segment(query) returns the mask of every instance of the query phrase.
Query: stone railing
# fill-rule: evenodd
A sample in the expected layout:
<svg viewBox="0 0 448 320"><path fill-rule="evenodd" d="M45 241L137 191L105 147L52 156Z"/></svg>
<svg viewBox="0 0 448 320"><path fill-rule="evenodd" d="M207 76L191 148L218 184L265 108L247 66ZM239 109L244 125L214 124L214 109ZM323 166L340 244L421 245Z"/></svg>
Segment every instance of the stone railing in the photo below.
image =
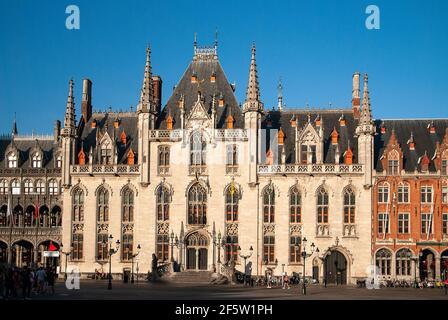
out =
<svg viewBox="0 0 448 320"><path fill-rule="evenodd" d="M247 135L247 130L243 129L217 129L219 130L215 130L215 139L220 140L245 140L248 138Z"/></svg>
<svg viewBox="0 0 448 320"><path fill-rule="evenodd" d="M207 166L203 165L190 165L189 168L189 175L196 175L196 172L199 175L207 174Z"/></svg>
<svg viewBox="0 0 448 320"><path fill-rule="evenodd" d="M116 175L129 174L139 174L139 165L71 165L71 175L100 174L112 174Z"/></svg>
<svg viewBox="0 0 448 320"><path fill-rule="evenodd" d="M182 135L183 130L178 129L176 130L150 130L149 135L149 140L151 141L164 140L177 141L182 140L183 133Z"/></svg>
<svg viewBox="0 0 448 320"><path fill-rule="evenodd" d="M62 236L62 227L38 227L34 226L30 227L5 227L1 226L0 229L0 235L1 235L8 239L8 236L31 237L32 236Z"/></svg>
<svg viewBox="0 0 448 320"><path fill-rule="evenodd" d="M61 174L61 168L0 168L0 176L60 176Z"/></svg>
<svg viewBox="0 0 448 320"><path fill-rule="evenodd" d="M357 164L350 165L338 164L287 164L285 165L258 165L258 173L261 174L360 174L364 173L364 169L363 165Z"/></svg>

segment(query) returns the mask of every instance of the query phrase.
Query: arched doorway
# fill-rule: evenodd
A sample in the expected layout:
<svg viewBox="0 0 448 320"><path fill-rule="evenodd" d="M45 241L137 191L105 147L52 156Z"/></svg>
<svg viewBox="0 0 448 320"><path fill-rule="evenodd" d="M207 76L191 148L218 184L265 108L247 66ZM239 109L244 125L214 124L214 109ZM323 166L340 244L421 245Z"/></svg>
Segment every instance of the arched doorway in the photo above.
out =
<svg viewBox="0 0 448 320"><path fill-rule="evenodd" d="M37 254L37 263L45 267L55 267L59 266L60 258L61 257L57 256L59 253L59 244L56 242L51 240L47 240L39 244ZM54 252L51 257L44 254L45 251L50 252Z"/></svg>
<svg viewBox="0 0 448 320"><path fill-rule="evenodd" d="M347 284L347 261L345 257L342 253L337 250L332 250L326 255L324 263L324 276L328 284Z"/></svg>
<svg viewBox="0 0 448 320"><path fill-rule="evenodd" d="M1 241L0 242L0 264L7 263L8 261L8 246L5 242Z"/></svg>
<svg viewBox="0 0 448 320"><path fill-rule="evenodd" d="M21 240L13 244L11 252L12 258L12 263L16 265L14 266L20 267L27 266L31 266L33 262L34 256L34 246L29 242L25 240Z"/></svg>
<svg viewBox="0 0 448 320"><path fill-rule="evenodd" d="M423 280L430 279L434 279L435 277L435 257L434 253L430 250L426 249L421 252L419 267L420 269L420 279Z"/></svg>
<svg viewBox="0 0 448 320"><path fill-rule="evenodd" d="M440 263L441 263L440 269L441 271L441 277L444 281L445 280L448 278L448 250L446 250L442 252L441 257Z"/></svg>
<svg viewBox="0 0 448 320"><path fill-rule="evenodd" d="M187 257L186 261L187 261L186 265L187 269L192 270L208 270L208 245L209 243L208 238L204 233L196 232L189 235L186 239L186 251Z"/></svg>

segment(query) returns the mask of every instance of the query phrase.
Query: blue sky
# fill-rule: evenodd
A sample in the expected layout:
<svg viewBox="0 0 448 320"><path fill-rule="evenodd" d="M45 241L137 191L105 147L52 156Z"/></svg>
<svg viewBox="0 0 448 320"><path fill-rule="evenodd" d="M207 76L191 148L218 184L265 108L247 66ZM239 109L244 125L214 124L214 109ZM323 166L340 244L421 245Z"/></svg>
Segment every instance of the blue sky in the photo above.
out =
<svg viewBox="0 0 448 320"><path fill-rule="evenodd" d="M124 1L0 0L0 133L9 132L15 111L20 133L50 133L55 119L63 119L69 80L72 76L75 82L76 106L80 107L82 77L89 77L93 82L93 108L103 110L109 107L126 110L137 103L144 70L145 48L150 41L152 50L153 73L163 78L163 102L167 101L174 85L178 82L192 57L194 32L198 32L198 45L212 45L217 27L219 44L218 52L221 63L230 82L236 81L238 100L243 102L247 80L250 56L250 46L254 40L257 45L257 58L262 99L267 107L272 107L276 102L278 78L282 78L284 89L284 103L291 107L315 106L322 107L349 107L351 99L351 78L354 71L369 73L369 86L373 111L376 118L447 118L448 82L448 23L444 19L448 10L448 1L441 0L419 1L382 1L378 0L312 1L162 1L134 0ZM365 26L365 9L370 3L380 7L381 30L368 30ZM65 28L66 7L71 4L79 5L81 15L80 30L69 30Z"/></svg>

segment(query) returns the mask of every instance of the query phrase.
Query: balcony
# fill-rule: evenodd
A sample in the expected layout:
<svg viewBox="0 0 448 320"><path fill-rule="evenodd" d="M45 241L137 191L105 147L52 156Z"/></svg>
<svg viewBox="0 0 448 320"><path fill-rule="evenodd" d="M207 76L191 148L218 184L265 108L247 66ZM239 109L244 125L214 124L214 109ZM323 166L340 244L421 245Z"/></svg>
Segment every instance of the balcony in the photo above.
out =
<svg viewBox="0 0 448 320"><path fill-rule="evenodd" d="M180 129L174 130L151 130L149 134L149 141L182 141L184 137L187 137L188 131ZM240 140L247 140L247 130L243 129L215 129L214 132L214 138L217 140L233 140L231 141Z"/></svg>
<svg viewBox="0 0 448 320"><path fill-rule="evenodd" d="M139 165L71 165L71 174L74 175L128 175L139 174Z"/></svg>
<svg viewBox="0 0 448 320"><path fill-rule="evenodd" d="M363 165L357 164L352 165L336 164L287 164L285 165L258 165L258 170L257 170L259 174L306 174L310 175L319 174L333 174L337 175L342 174L364 174L364 169Z"/></svg>
<svg viewBox="0 0 448 320"><path fill-rule="evenodd" d="M6 177L7 176L60 176L61 174L61 168L0 168L0 176Z"/></svg>

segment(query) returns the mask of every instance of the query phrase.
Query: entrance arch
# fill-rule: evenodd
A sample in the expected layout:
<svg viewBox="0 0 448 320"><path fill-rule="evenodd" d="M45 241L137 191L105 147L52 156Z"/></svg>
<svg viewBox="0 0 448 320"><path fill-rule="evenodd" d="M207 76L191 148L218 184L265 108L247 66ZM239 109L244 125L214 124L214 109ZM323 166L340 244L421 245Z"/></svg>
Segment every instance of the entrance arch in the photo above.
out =
<svg viewBox="0 0 448 320"><path fill-rule="evenodd" d="M28 267L32 265L34 260L34 248L33 244L28 241L24 240L21 240L14 243L11 250L12 262L15 266L19 267L28 266Z"/></svg>
<svg viewBox="0 0 448 320"><path fill-rule="evenodd" d="M435 279L435 254L432 250L428 249L424 249L421 254L420 259L419 267L420 271L420 279L423 280L427 280L425 279L431 280Z"/></svg>
<svg viewBox="0 0 448 320"><path fill-rule="evenodd" d="M444 281L445 280L448 278L448 249L441 253L441 257L440 261L441 267L440 265L441 277Z"/></svg>
<svg viewBox="0 0 448 320"><path fill-rule="evenodd" d="M8 261L8 245L4 242L0 240L0 264L9 262Z"/></svg>
<svg viewBox="0 0 448 320"><path fill-rule="evenodd" d="M347 260L341 252L337 250L331 250L325 258L324 263L324 277L328 284L334 284L343 285L347 284L347 269L348 267Z"/></svg>
<svg viewBox="0 0 448 320"><path fill-rule="evenodd" d="M60 257L45 257L44 255L44 251L59 251L60 247L58 243L55 241L50 240L46 240L46 241L41 242L38 247L37 254L37 263L45 267L56 267L59 265L60 261Z"/></svg>
<svg viewBox="0 0 448 320"><path fill-rule="evenodd" d="M189 270L208 270L208 250L209 242L208 237L204 234L200 232L194 232L186 237L186 251L187 257L186 262L186 268Z"/></svg>

